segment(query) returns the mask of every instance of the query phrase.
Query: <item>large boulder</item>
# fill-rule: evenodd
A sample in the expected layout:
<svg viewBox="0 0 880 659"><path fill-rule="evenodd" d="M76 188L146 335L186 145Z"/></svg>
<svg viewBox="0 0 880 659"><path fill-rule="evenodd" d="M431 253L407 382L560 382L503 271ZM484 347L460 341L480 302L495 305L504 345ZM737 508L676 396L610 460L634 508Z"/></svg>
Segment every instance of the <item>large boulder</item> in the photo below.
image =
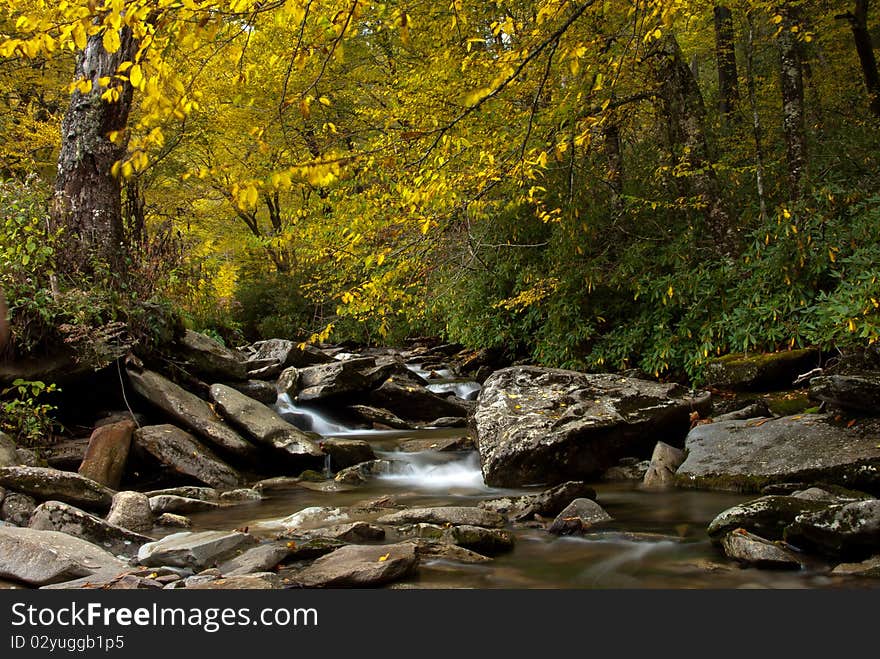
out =
<svg viewBox="0 0 880 659"><path fill-rule="evenodd" d="M18 526L27 526L32 515L37 506L37 503L34 498L24 494L14 492L10 492L5 494L0 505L0 520Z"/></svg>
<svg viewBox="0 0 880 659"><path fill-rule="evenodd" d="M108 510L115 491L77 473L41 467L13 466L0 468L0 485L29 495L39 500L58 500L88 509Z"/></svg>
<svg viewBox="0 0 880 659"><path fill-rule="evenodd" d="M319 365L298 369L296 383L297 390L295 399L300 402L319 400L341 395L358 393L368 390L372 381L367 377L366 372L375 367L375 359L368 357L363 357Z"/></svg>
<svg viewBox="0 0 880 659"><path fill-rule="evenodd" d="M215 340L203 334L187 330L175 348L176 353L193 372L207 380L245 380L247 376L247 371L244 358L241 354L225 347Z"/></svg>
<svg viewBox="0 0 880 659"><path fill-rule="evenodd" d="M172 425L159 425L157 426L145 426L135 432L135 442L162 463L176 473L191 477L212 487L221 488L234 488L243 482L240 474L197 440L194 436Z"/></svg>
<svg viewBox="0 0 880 659"><path fill-rule="evenodd" d="M370 400L373 405L389 410L402 419L421 422L429 422L442 417L467 417L470 410L463 402L453 398L447 398L433 393L410 377L399 377L395 376L388 379L370 394Z"/></svg>
<svg viewBox="0 0 880 659"><path fill-rule="evenodd" d="M859 561L880 553L880 500L873 499L829 506L824 510L800 515L785 530L785 540L793 545L806 550L816 552L838 560Z"/></svg>
<svg viewBox="0 0 880 659"><path fill-rule="evenodd" d="M17 455L17 446L13 439L6 434L0 431L0 468L10 466L18 465L20 462Z"/></svg>
<svg viewBox="0 0 880 659"><path fill-rule="evenodd" d="M212 510L218 509L219 504L215 502L173 495L158 495L149 497L149 504L152 513L157 516L167 513L178 513L182 514Z"/></svg>
<svg viewBox="0 0 880 659"><path fill-rule="evenodd" d="M503 527L506 522L505 518L499 513L474 507L443 506L428 508L412 508L381 516L376 521L381 524L398 525L420 523L478 526L490 528L495 527Z"/></svg>
<svg viewBox="0 0 880 659"><path fill-rule="evenodd" d="M118 488L125 471L126 464L131 444L132 435L136 427L134 421L126 420L95 428L90 438L84 458L78 470L81 475L114 489Z"/></svg>
<svg viewBox="0 0 880 659"><path fill-rule="evenodd" d="M705 379L712 386L737 390L766 391L788 388L798 376L819 366L821 361L821 353L815 349L810 348L767 354L754 354L736 353L712 360L707 365L705 371Z"/></svg>
<svg viewBox="0 0 880 659"><path fill-rule="evenodd" d="M107 523L136 532L149 532L153 526L153 514L151 510L148 496L144 493L132 491L121 491L114 495L110 510L106 518Z"/></svg>
<svg viewBox="0 0 880 659"><path fill-rule="evenodd" d="M200 569L213 566L230 557L238 551L244 550L256 544L256 539L251 535L236 531L206 531L197 533L183 532L172 534L158 541L143 545L138 552L137 559L140 564L148 566L170 566Z"/></svg>
<svg viewBox="0 0 880 659"><path fill-rule="evenodd" d="M850 375L838 375L824 376L813 378L810 382L809 397L816 401L829 403L834 406L858 412L876 415L880 414L880 374L852 374Z"/></svg>
<svg viewBox="0 0 880 659"><path fill-rule="evenodd" d="M65 503L56 501L48 501L37 507L30 519L29 527L36 530L55 531L78 537L102 547L115 555L133 556L141 545L152 541L153 539L112 524L98 517Z"/></svg>
<svg viewBox="0 0 880 659"><path fill-rule="evenodd" d="M128 376L136 392L173 419L206 440L223 454L251 461L256 459L259 453L257 447L246 440L219 419L207 403L193 394L154 372L129 369Z"/></svg>
<svg viewBox="0 0 880 659"><path fill-rule="evenodd" d="M843 485L850 488L869 491L880 490L880 447L876 435L857 426L849 428L824 414L807 414L773 419L731 421L696 426L687 436L686 445L687 458L676 472L675 484L685 487L755 492L770 484L788 482L818 482Z"/></svg>
<svg viewBox="0 0 880 659"><path fill-rule="evenodd" d="M389 545L351 545L343 547L318 559L304 570L291 575L291 581L303 587L317 588L336 587L375 587L405 578L416 570L418 563L417 545L411 543L401 543Z"/></svg>
<svg viewBox="0 0 880 659"><path fill-rule="evenodd" d="M271 405L276 402L278 394L276 387L273 383L260 380L248 380L243 382L231 382L226 384L247 396L267 405Z"/></svg>
<svg viewBox="0 0 880 659"><path fill-rule="evenodd" d="M308 458L323 457L324 453L305 433L286 421L272 409L225 385L215 383L210 389L211 398L225 418L254 441L292 458Z"/></svg>
<svg viewBox="0 0 880 659"><path fill-rule="evenodd" d="M332 438L321 440L319 446L325 453L330 455L330 466L333 471L337 471L358 464L376 459L376 455L368 441L356 439Z"/></svg>
<svg viewBox="0 0 880 659"><path fill-rule="evenodd" d="M560 535L571 535L585 533L593 527L612 521L612 517L597 503L591 499L580 498L574 500L563 510L557 516L548 528L549 533Z"/></svg>
<svg viewBox="0 0 880 659"><path fill-rule="evenodd" d="M249 372L263 379L270 379L276 377L285 369L289 367L301 368L334 361L332 358L316 347L309 345L302 346L301 344L285 339L270 339L254 344L255 352L248 357L247 366Z"/></svg>
<svg viewBox="0 0 880 659"><path fill-rule="evenodd" d="M36 586L62 582L103 572L113 571L120 572L126 568L125 563L103 549L80 538L57 532L7 526L0 528L0 579L8 579Z"/></svg>
<svg viewBox="0 0 880 659"><path fill-rule="evenodd" d="M707 411L710 395L693 395L680 385L659 383L607 374L587 374L563 370L532 367L512 367L496 372L485 383L475 411L476 430L484 477L488 485L508 487L594 478L625 456L647 454L659 435L669 438L684 437L689 429L691 411Z"/></svg>
<svg viewBox="0 0 880 659"><path fill-rule="evenodd" d="M828 504L798 497L779 495L768 495L727 509L718 514L709 525L707 531L711 539L716 543L732 531L742 529L770 540L783 540L785 528L795 521L798 516L807 513L825 510Z"/></svg>

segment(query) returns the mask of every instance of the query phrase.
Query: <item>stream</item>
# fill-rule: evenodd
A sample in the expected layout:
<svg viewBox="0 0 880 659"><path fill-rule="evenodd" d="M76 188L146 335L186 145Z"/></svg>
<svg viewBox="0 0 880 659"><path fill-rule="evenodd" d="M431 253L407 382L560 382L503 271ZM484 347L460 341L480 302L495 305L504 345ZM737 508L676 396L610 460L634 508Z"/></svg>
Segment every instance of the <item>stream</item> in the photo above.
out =
<svg viewBox="0 0 880 659"><path fill-rule="evenodd" d="M740 568L711 546L704 529L720 511L754 497L739 494L685 490L645 491L630 483L595 483L599 502L615 520L600 532L581 537L556 537L539 528L510 527L516 537L515 549L484 564L468 565L442 560L423 559L418 574L403 586L424 588L732 588L743 587L806 588L851 586L868 587L872 584L828 575L820 569L785 572ZM307 483L266 492L264 501L191 515L195 530L249 528L251 533L270 537L281 529L277 521L311 506L341 508L387 496L406 506L473 506L484 500L539 491L543 488L510 490L487 487L483 481L477 451L445 452L432 451L404 452L398 448L405 440L440 440L464 436L466 429L441 428L406 431L343 431L336 436L369 440L378 457L405 462L402 474L375 476L362 486L342 485L329 480L323 483ZM327 521L334 514L319 511L313 526L362 519L369 522L381 513ZM391 531L384 542L399 541ZM309 528L307 521L298 528Z"/></svg>

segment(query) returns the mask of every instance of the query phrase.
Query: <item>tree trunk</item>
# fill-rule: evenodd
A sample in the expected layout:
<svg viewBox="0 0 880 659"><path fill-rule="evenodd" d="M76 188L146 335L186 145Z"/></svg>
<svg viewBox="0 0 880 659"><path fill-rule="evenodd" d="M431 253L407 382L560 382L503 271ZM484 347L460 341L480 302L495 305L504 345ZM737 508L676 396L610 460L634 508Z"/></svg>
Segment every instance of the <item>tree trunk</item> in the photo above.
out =
<svg viewBox="0 0 880 659"><path fill-rule="evenodd" d="M779 8L783 18L778 39L780 51L781 73L781 86L783 121L783 130L786 144L790 198L794 202L802 197L807 164L807 151L805 127L803 68L797 34L799 26L797 9L786 3Z"/></svg>
<svg viewBox="0 0 880 659"><path fill-rule="evenodd" d="M748 96L752 112L752 124L755 147L755 166L756 188L759 204L760 219L764 222L767 218L767 209L764 179L764 164L763 131L757 104L756 87L754 72L754 23L752 13L748 10L746 17L748 24L748 36L746 50L746 76Z"/></svg>
<svg viewBox="0 0 880 659"><path fill-rule="evenodd" d="M611 191L611 204L615 215L619 215L623 208L622 198L623 188L623 161L619 127L617 123L611 122L602 127L602 150L606 163L606 173L605 180Z"/></svg>
<svg viewBox="0 0 880 659"><path fill-rule="evenodd" d="M122 273L125 267L124 231L122 217L120 180L111 171L114 163L126 156L127 147L126 128L134 91L128 82L121 84L119 98L115 103L103 99L99 78L113 76L122 62L132 60L138 46L128 27L120 29L121 46L115 53L107 53L100 33L89 38L86 47L77 56L75 78L92 81L92 90L87 93L74 91L62 125L62 139L51 215L53 228L63 228L63 247L59 256L59 264L64 272L94 273L96 267L109 269L111 273ZM114 143L107 136L112 131L119 131L123 138Z"/></svg>
<svg viewBox="0 0 880 659"><path fill-rule="evenodd" d="M880 76L870 33L867 26L869 5L868 0L856 0L854 12L840 15L837 18L846 18L850 24L863 75L869 96L869 100L871 111L880 118Z"/></svg>
<svg viewBox="0 0 880 659"><path fill-rule="evenodd" d="M711 161L705 130L706 112L703 97L676 39L671 33L666 33L658 43L655 61L655 75L660 85L660 94L665 106L676 163L675 168L689 184L698 197L705 216L708 232L714 241L718 253L725 256L732 256L736 250L736 236L731 224L731 219L721 197L720 187Z"/></svg>
<svg viewBox="0 0 880 659"><path fill-rule="evenodd" d="M724 122L730 122L734 115L739 99L738 75L735 48L735 37L732 13L728 7L716 4L714 11L716 54L719 89L719 110Z"/></svg>
<svg viewBox="0 0 880 659"><path fill-rule="evenodd" d="M6 353L7 346L8 346L11 333L8 316L8 308L4 292L1 288L0 290L0 362Z"/></svg>

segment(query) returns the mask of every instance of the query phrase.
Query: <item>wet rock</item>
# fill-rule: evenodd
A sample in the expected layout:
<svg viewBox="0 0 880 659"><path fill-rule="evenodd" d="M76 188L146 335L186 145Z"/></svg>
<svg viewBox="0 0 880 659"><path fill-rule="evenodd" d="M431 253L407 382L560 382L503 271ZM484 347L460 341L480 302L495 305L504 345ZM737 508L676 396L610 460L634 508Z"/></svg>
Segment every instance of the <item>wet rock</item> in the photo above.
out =
<svg viewBox="0 0 880 659"><path fill-rule="evenodd" d="M809 396L813 400L828 403L837 407L858 412L876 415L880 410L880 374L854 374L850 375L832 375L813 378L810 382Z"/></svg>
<svg viewBox="0 0 880 659"><path fill-rule="evenodd" d="M131 445L132 435L136 427L135 423L130 420L126 420L96 428L91 435L84 459L78 470L78 473L97 482L114 489L118 488L125 471L126 463Z"/></svg>
<svg viewBox="0 0 880 659"><path fill-rule="evenodd" d="M313 530L309 535L352 543L360 543L377 541L385 539L385 529L360 521Z"/></svg>
<svg viewBox="0 0 880 659"><path fill-rule="evenodd" d="M46 447L41 447L41 455L46 461L47 466L64 471L70 471L77 472L85 457L89 442L89 438L79 438L77 439L64 440Z"/></svg>
<svg viewBox="0 0 880 659"><path fill-rule="evenodd" d="M39 500L58 500L88 509L108 510L115 492L107 487L76 473L41 467L13 466L0 469L0 485L29 495Z"/></svg>
<svg viewBox="0 0 880 659"><path fill-rule="evenodd" d="M846 503L852 501L872 499L871 495L848 491L843 488L834 488L843 490L843 492L834 492L818 487L811 487L806 489L793 492L791 496L799 499L832 503Z"/></svg>
<svg viewBox="0 0 880 659"><path fill-rule="evenodd" d="M427 424L427 427L436 428L465 428L468 424L467 416L447 416L443 417L437 418Z"/></svg>
<svg viewBox="0 0 880 659"><path fill-rule="evenodd" d="M362 393L370 388L370 381L365 373L375 366L375 359L367 357L329 363L299 369L298 374L297 390L295 398L298 402L321 400L346 394Z"/></svg>
<svg viewBox="0 0 880 659"><path fill-rule="evenodd" d="M880 552L880 500L875 499L830 506L824 510L800 515L785 530L784 539L794 546L839 560L856 561L865 559Z"/></svg>
<svg viewBox="0 0 880 659"><path fill-rule="evenodd" d="M16 452L19 466L20 465L31 467L46 467L47 465L45 461L39 456L35 450L19 447Z"/></svg>
<svg viewBox="0 0 880 659"><path fill-rule="evenodd" d="M606 470L601 477L601 481L612 482L642 482L650 466L650 460L639 461L636 458L628 457L620 460L617 465Z"/></svg>
<svg viewBox="0 0 880 659"><path fill-rule="evenodd" d="M255 503L261 501L263 497L260 492L255 489L246 488L242 488L224 492L220 494L220 501L223 503Z"/></svg>
<svg viewBox="0 0 880 659"><path fill-rule="evenodd" d="M613 519L601 506L591 499L579 498L571 502L554 520L548 529L550 533L557 535L568 535L585 533L594 527L610 521Z"/></svg>
<svg viewBox="0 0 880 659"><path fill-rule="evenodd" d="M742 529L770 540L782 540L784 533L784 529L793 522L801 514L821 511L827 507L827 503L807 500L783 495L768 495L730 508L720 513L709 525L707 531L710 537L717 543L720 539L736 529Z"/></svg>
<svg viewBox="0 0 880 659"><path fill-rule="evenodd" d="M225 560L236 552L256 544L256 539L252 536L242 532L206 531L201 533L183 532L170 535L158 541L143 545L138 552L137 559L140 564L150 566L161 566L165 565L200 569L214 565Z"/></svg>
<svg viewBox="0 0 880 659"><path fill-rule="evenodd" d="M831 574L841 576L850 576L869 577L876 578L880 577L880 555L876 555L861 562L855 563L843 563L838 565L832 570Z"/></svg>
<svg viewBox="0 0 880 659"><path fill-rule="evenodd" d="M184 427L208 442L222 454L249 461L255 460L259 453L258 448L242 437L218 418L208 404L193 394L155 373L148 371L136 372L129 368L128 375L134 389L140 395Z"/></svg>
<svg viewBox="0 0 880 659"><path fill-rule="evenodd" d="M572 479L583 480L598 476L622 457L648 452L658 434L672 438L688 433L690 411L708 409L709 395L693 395L679 385L659 383L607 374L587 374L570 371L532 367L513 367L496 372L484 384L474 415L484 477L488 485L512 487L538 483L552 484Z"/></svg>
<svg viewBox="0 0 880 659"><path fill-rule="evenodd" d="M365 421L376 426L393 429L411 429L413 424L403 420L389 410L381 408L364 405L353 405L348 408Z"/></svg>
<svg viewBox="0 0 880 659"><path fill-rule="evenodd" d="M106 519L108 523L132 531L142 533L149 532L153 525L153 514L150 507L149 498L141 492L129 491L122 491L114 495L109 513Z"/></svg>
<svg viewBox="0 0 880 659"><path fill-rule="evenodd" d="M442 417L467 417L469 410L463 402L442 397L429 391L423 386L407 378L392 377L387 380L379 387L370 393L370 400L373 405L390 410L396 415L405 420L412 421L430 422Z"/></svg>
<svg viewBox="0 0 880 659"><path fill-rule="evenodd" d="M27 526L33 512L37 508L37 503L34 498L20 493L12 492L7 492L0 506L0 518L10 524L18 526Z"/></svg>
<svg viewBox="0 0 880 659"><path fill-rule="evenodd" d="M216 489L211 487L195 486L179 486L181 487L166 488L158 490L154 490L146 492L147 497L162 496L174 496L200 500L217 502L220 498L220 492Z"/></svg>
<svg viewBox="0 0 880 659"><path fill-rule="evenodd" d="M194 436L172 425L165 425L145 426L135 432L135 443L145 450L175 473L193 478L207 485L218 488L230 488L242 484L242 477L236 470L221 459L212 451L199 442Z"/></svg>
<svg viewBox="0 0 880 659"><path fill-rule="evenodd" d="M332 361L332 358L316 347L309 345L302 346L297 342L281 339L270 339L253 344L256 350L248 359L248 371L262 370L261 376L267 378L275 377L284 369L290 367L305 367Z"/></svg>
<svg viewBox="0 0 880 659"><path fill-rule="evenodd" d="M0 432L0 468L10 466L14 466L19 464L17 453L17 445L11 437L1 431Z"/></svg>
<svg viewBox="0 0 880 659"><path fill-rule="evenodd" d="M280 564L291 554L291 549L286 542L277 542L257 546L248 549L241 554L224 562L217 567L224 576L237 576L274 570Z"/></svg>
<svg viewBox="0 0 880 659"><path fill-rule="evenodd" d="M122 572L127 565L101 548L80 538L57 532L4 526L0 528L0 579L8 579L36 586L62 582L107 571Z"/></svg>
<svg viewBox="0 0 880 659"><path fill-rule="evenodd" d="M841 424L835 424L829 415L805 414L760 421L734 421L701 425L690 431L686 441L687 458L677 471L675 481L678 486L756 492L769 484L787 482L823 482L872 491L880 489L880 449L876 437L858 427L848 428Z"/></svg>
<svg viewBox="0 0 880 659"><path fill-rule="evenodd" d="M171 495L150 496L149 500L150 508L154 515L160 515L164 513L184 513L182 514L212 510L218 508L219 504L214 502Z"/></svg>
<svg viewBox="0 0 880 659"><path fill-rule="evenodd" d="M554 517L575 499L584 498L595 500L597 495L592 487L581 481L569 481L537 494L517 497L510 497L485 501L480 503L479 507L506 515L515 521L525 521L536 517Z"/></svg>
<svg viewBox="0 0 880 659"><path fill-rule="evenodd" d="M189 368L206 380L246 380L247 374L243 356L237 352L229 349L213 339L203 334L187 330L175 350Z"/></svg>
<svg viewBox="0 0 880 659"><path fill-rule="evenodd" d="M799 569L801 565L798 555L790 549L740 529L726 533L721 540L721 546L725 554L730 558L744 565L767 569Z"/></svg>
<svg viewBox="0 0 880 659"><path fill-rule="evenodd" d="M706 368L705 377L711 386L729 389L757 391L768 391L789 388L798 376L820 365L821 355L817 349L809 348L782 352L765 354L755 354L735 353L710 361Z"/></svg>
<svg viewBox="0 0 880 659"><path fill-rule="evenodd" d="M321 528L325 528L334 524L348 522L349 518L348 512L341 508L325 506L308 507L286 517L273 520L262 520L251 525L251 529L255 531L278 531L287 532Z"/></svg>
<svg viewBox="0 0 880 659"><path fill-rule="evenodd" d="M403 473L407 466L402 462L379 459L358 464L341 470L335 475L334 480L337 482L352 485L360 485L365 483L371 478L384 474Z"/></svg>
<svg viewBox="0 0 880 659"><path fill-rule="evenodd" d="M237 590L278 589L284 587L279 577L271 573L263 572L261 573L232 576L227 576L196 584L187 586L187 589L200 589Z"/></svg>
<svg viewBox="0 0 880 659"><path fill-rule="evenodd" d="M305 433L286 421L273 410L258 402L225 385L215 384L210 389L210 395L222 414L233 425L241 430L251 439L291 458L308 458L323 457L323 452Z"/></svg>
<svg viewBox="0 0 880 659"><path fill-rule="evenodd" d="M514 535L504 529L489 529L481 527L468 525L458 525L444 530L442 540L486 556L495 556L512 550L514 545Z"/></svg>
<svg viewBox="0 0 880 659"><path fill-rule="evenodd" d="M675 472L685 459L685 453L681 450L673 447L663 442L658 442L652 455L650 465L644 477L643 484L645 488L662 489L670 487L674 484Z"/></svg>
<svg viewBox="0 0 880 659"><path fill-rule="evenodd" d="M253 484L253 489L262 493L292 489L297 487L301 480L297 477L280 476L261 480Z"/></svg>
<svg viewBox="0 0 880 659"><path fill-rule="evenodd" d="M444 506L442 507L420 508L412 508L381 516L375 521L380 524L399 525L421 523L480 526L490 528L503 527L507 521L501 514L475 507L466 507Z"/></svg>
<svg viewBox="0 0 880 659"><path fill-rule="evenodd" d="M431 450L441 452L473 451L477 446L472 438L467 436L459 437L440 439L416 439L403 441L400 445L400 449L406 452L418 452Z"/></svg>
<svg viewBox="0 0 880 659"><path fill-rule="evenodd" d="M163 513L156 518L156 525L175 528L192 528L192 521L188 518L184 516L171 513Z"/></svg>
<svg viewBox="0 0 880 659"><path fill-rule="evenodd" d="M261 380L250 380L238 383L234 382L226 384L232 388L249 397L257 401L266 405L271 405L275 403L278 395L278 392L274 384Z"/></svg>
<svg viewBox="0 0 880 659"><path fill-rule="evenodd" d="M299 561L312 560L328 554L346 545L345 542L329 538L292 536L286 543L286 545L290 551L287 561Z"/></svg>
<svg viewBox="0 0 880 659"><path fill-rule="evenodd" d="M400 543L389 545L351 545L343 547L320 558L303 570L291 575L291 579L300 586L313 588L350 587L372 587L384 585L404 578L415 572L418 564L418 554L414 543Z"/></svg>
<svg viewBox="0 0 880 659"><path fill-rule="evenodd" d="M467 564L478 564L491 562L491 558L465 548L444 542L428 539L417 539L415 541L420 559L425 560L441 560L452 561Z"/></svg>
<svg viewBox="0 0 880 659"><path fill-rule="evenodd" d="M321 441L319 445L322 450L331 456L331 469L335 471L376 459L375 455L371 446L366 440L329 438Z"/></svg>
<svg viewBox="0 0 880 659"><path fill-rule="evenodd" d="M766 417L771 417L772 415L768 405L763 399L761 399L742 408L723 414L713 416L712 419L715 422L743 420Z"/></svg>
<svg viewBox="0 0 880 659"><path fill-rule="evenodd" d="M65 503L56 501L48 501L37 507L30 519L29 528L44 531L55 531L78 537L101 547L115 555L134 556L139 547L153 539L112 524L98 517Z"/></svg>

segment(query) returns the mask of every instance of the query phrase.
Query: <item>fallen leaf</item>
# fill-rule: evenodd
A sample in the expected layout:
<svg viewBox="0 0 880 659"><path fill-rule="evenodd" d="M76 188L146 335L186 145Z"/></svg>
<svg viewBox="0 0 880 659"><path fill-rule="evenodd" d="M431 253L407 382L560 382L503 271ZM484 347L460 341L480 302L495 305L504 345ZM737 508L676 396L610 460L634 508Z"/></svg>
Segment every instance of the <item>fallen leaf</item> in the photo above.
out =
<svg viewBox="0 0 880 659"><path fill-rule="evenodd" d="M386 553L378 558L378 562L383 562L387 561L390 556L390 553Z"/></svg>

